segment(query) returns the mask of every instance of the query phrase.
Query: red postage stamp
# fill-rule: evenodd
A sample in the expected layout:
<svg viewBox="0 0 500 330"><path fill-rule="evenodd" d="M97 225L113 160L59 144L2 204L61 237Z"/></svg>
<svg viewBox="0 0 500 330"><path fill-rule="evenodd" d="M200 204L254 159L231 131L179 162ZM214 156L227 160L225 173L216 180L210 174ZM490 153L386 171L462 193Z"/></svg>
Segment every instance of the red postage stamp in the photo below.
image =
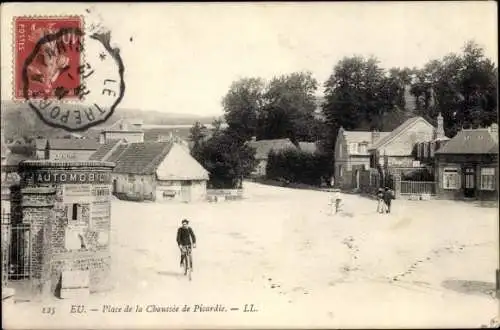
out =
<svg viewBox="0 0 500 330"><path fill-rule="evenodd" d="M14 36L15 42L14 59L13 96L15 100L40 98L49 99L60 98L63 92L65 98L78 98L78 89L81 83L80 78L82 46L83 19L79 16L66 16L64 17L14 17Z"/></svg>

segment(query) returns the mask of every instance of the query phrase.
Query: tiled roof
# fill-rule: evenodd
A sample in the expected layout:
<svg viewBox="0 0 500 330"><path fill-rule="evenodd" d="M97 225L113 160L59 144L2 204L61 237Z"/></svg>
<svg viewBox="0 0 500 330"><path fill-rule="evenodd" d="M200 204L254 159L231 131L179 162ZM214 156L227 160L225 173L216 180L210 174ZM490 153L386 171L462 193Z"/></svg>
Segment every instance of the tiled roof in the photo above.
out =
<svg viewBox="0 0 500 330"><path fill-rule="evenodd" d="M133 143L126 145L126 149L121 153L116 161L115 160L116 166L113 171L119 173L138 174L145 175L150 174L154 174L159 164L161 163L172 147L172 143L166 142L146 142L144 143Z"/></svg>
<svg viewBox="0 0 500 330"><path fill-rule="evenodd" d="M106 161L112 162L116 162L122 153L127 149L128 145L126 144L121 144L116 147L116 148L106 159Z"/></svg>
<svg viewBox="0 0 500 330"><path fill-rule="evenodd" d="M260 160L267 159L268 155L271 150L276 151L280 151L291 148L291 149L295 149L297 147L288 139L276 139L272 140L266 140L250 141L246 143L250 146L256 149L256 153L255 158Z"/></svg>
<svg viewBox="0 0 500 330"><path fill-rule="evenodd" d="M424 118L417 116L418 117L413 117L407 120L391 132L382 138L377 141L370 149L377 149L381 147L387 143L414 124L421 120L427 122Z"/></svg>
<svg viewBox="0 0 500 330"><path fill-rule="evenodd" d="M361 131L345 131L344 129L343 133L345 141L348 147L348 151L350 152L349 143L366 143L367 145L365 152L361 153L355 153L355 155L369 155L368 149L372 146L372 136L373 132ZM377 141L379 141L390 134L390 132L378 132L379 134Z"/></svg>
<svg viewBox="0 0 500 330"><path fill-rule="evenodd" d="M52 150L96 150L101 146L97 140L89 139L49 139L48 141L49 149Z"/></svg>
<svg viewBox="0 0 500 330"><path fill-rule="evenodd" d="M89 160L104 160L104 158L109 152L113 150L113 149L117 144L120 140L116 139L114 140L110 140L104 144L101 145L97 150L97 151L90 156Z"/></svg>
<svg viewBox="0 0 500 330"><path fill-rule="evenodd" d="M372 138L372 132L362 131L344 131L344 136L345 138L347 143L358 143L367 142L369 146L371 146ZM378 132L379 134L379 140L390 134L392 132Z"/></svg>
<svg viewBox="0 0 500 330"><path fill-rule="evenodd" d="M457 135L450 140L442 147L436 151L436 154L494 154L498 153L498 132L492 132L488 129L465 129L457 133Z"/></svg>

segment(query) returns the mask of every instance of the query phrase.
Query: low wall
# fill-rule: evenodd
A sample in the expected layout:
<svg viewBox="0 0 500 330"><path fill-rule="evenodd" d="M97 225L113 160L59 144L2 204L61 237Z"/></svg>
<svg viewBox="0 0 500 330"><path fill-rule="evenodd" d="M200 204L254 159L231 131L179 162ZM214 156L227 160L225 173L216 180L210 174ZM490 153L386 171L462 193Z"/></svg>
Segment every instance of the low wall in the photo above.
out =
<svg viewBox="0 0 500 330"><path fill-rule="evenodd" d="M207 199L210 201L215 201L234 200L238 200L243 199L243 189L207 189Z"/></svg>

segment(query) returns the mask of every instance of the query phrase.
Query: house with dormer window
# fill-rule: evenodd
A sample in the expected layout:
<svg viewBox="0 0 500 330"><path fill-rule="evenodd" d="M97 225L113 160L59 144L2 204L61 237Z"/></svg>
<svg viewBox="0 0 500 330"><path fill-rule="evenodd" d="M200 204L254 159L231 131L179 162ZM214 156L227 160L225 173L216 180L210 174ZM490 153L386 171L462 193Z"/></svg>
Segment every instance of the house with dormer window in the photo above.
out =
<svg viewBox="0 0 500 330"><path fill-rule="evenodd" d="M375 143L389 134L391 132L365 131L347 131L341 127L338 133L335 146L335 164L334 177L335 185L342 188L358 186L360 171L370 169L370 155L368 151Z"/></svg>

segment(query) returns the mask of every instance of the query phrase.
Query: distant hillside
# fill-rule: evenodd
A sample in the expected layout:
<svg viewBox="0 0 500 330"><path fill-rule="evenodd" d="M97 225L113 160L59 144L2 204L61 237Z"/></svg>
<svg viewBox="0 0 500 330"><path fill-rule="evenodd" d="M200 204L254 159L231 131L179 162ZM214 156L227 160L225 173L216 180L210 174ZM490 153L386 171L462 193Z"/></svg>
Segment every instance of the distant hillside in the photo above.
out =
<svg viewBox="0 0 500 330"><path fill-rule="evenodd" d="M2 128L4 132L5 139L10 139L24 137L35 137L40 136L52 138L65 136L70 133L64 130L50 127L43 123L29 106L25 104L6 101L1 101L1 108ZM96 127L104 127L109 125L122 118L130 119L135 118L140 118L147 125L191 125L198 121L204 124L209 124L217 117L211 116L200 116L189 114L181 114L153 111L130 109L120 109L115 110L114 115L106 122ZM84 131L83 135L86 135Z"/></svg>

